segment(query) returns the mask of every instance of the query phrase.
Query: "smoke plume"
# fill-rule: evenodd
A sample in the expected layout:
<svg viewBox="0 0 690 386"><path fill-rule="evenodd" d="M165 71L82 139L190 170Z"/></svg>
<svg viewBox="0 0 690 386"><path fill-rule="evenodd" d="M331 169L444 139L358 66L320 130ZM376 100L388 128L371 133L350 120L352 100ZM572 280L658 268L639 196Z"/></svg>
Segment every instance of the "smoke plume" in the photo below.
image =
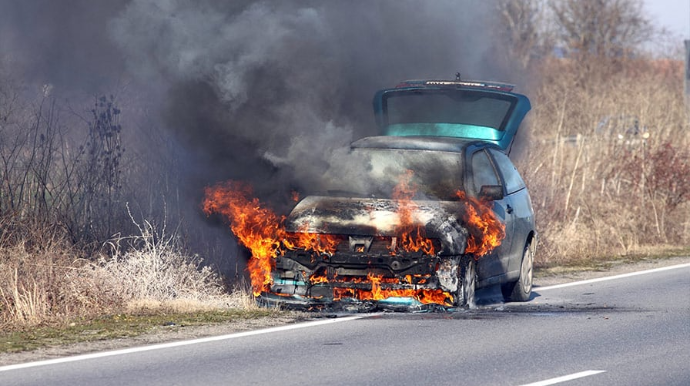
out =
<svg viewBox="0 0 690 386"><path fill-rule="evenodd" d="M57 90L79 90L96 95L126 84L129 105L150 112L146 121L133 123L141 134L154 127L163 128L174 150L175 174L179 181L180 201L203 220L198 207L203 187L228 178L252 183L259 198L273 202L279 211L287 209L291 190L308 191L319 188L323 175L336 164L347 176L356 176L359 169L342 167L347 161L347 146L352 140L377 133L370 101L376 90L396 85L401 80L419 78L452 78L458 70L464 77L511 80L491 55L497 48L491 32L496 28L492 2L457 0L300 1L294 0L257 1L241 0L119 0L104 2L81 0L0 1L0 59L9 57L32 83L54 85ZM167 148L149 139L138 145L160 152ZM159 138L155 135L143 135L138 138Z"/></svg>
<svg viewBox="0 0 690 386"><path fill-rule="evenodd" d="M491 65L484 60L491 45L487 24L489 7L483 3L464 1L356 1L350 2L296 1L256 1L237 2L176 0L133 0L109 25L111 35L125 56L129 71L148 81L166 85L165 122L183 142L205 159L203 170L213 169L216 178L250 179L261 195L269 195L276 190L290 188L307 189L318 184L318 179L337 159L338 152L354 138L376 134L370 100L377 89L392 86L401 80L411 78L450 78L457 70L475 77L493 77Z"/></svg>

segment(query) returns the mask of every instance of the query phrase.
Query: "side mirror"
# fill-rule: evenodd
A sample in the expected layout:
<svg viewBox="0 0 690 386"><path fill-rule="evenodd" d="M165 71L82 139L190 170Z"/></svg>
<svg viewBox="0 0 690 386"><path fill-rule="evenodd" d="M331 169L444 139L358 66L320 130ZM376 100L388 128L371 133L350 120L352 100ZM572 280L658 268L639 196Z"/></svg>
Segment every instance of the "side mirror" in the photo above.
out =
<svg viewBox="0 0 690 386"><path fill-rule="evenodd" d="M503 191L503 187L500 185L482 185L478 197L480 200L489 201L500 200L504 198Z"/></svg>

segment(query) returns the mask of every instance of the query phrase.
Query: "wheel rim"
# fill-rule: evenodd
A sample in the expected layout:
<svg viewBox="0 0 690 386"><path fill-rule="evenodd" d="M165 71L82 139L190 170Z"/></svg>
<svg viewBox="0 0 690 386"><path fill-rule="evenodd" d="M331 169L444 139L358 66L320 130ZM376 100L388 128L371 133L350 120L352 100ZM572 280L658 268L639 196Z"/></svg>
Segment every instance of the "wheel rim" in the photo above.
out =
<svg viewBox="0 0 690 386"><path fill-rule="evenodd" d="M520 282L524 293L528 293L531 291L533 280L533 255L530 247L526 247L525 254L521 266L521 278Z"/></svg>

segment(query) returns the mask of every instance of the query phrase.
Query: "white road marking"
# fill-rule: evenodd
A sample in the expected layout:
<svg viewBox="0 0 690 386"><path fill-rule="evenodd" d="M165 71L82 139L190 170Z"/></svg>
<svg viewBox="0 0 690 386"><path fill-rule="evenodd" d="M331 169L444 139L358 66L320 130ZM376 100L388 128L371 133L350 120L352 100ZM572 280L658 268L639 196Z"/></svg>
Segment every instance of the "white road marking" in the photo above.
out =
<svg viewBox="0 0 690 386"><path fill-rule="evenodd" d="M533 290L538 292L568 287L573 286L582 285L605 281L624 278L647 274L670 270L690 267L690 263L658 268L649 270L633 272L629 273L612 276L598 278L574 282L555 285L542 287L534 287Z"/></svg>
<svg viewBox="0 0 690 386"><path fill-rule="evenodd" d="M314 321L288 325L223 335L166 343L102 352L38 361L0 367L0 372L34 367L86 360L90 359L129 354L154 350L184 346L196 344L226 340L237 338L271 333L299 329L355 320L373 316L379 314L370 314L366 315L361 315Z"/></svg>
<svg viewBox="0 0 690 386"><path fill-rule="evenodd" d="M590 370L568 375L550 379L528 384L522 385L523 386L544 386L551 385L568 381L589 376L599 374L605 372L604 370Z"/></svg>

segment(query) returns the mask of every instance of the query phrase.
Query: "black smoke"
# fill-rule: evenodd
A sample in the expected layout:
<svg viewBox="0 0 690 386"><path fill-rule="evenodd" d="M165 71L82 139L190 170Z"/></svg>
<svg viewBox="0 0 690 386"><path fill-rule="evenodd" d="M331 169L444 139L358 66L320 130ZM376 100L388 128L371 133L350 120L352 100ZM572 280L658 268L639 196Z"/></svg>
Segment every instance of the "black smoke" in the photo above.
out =
<svg viewBox="0 0 690 386"><path fill-rule="evenodd" d="M278 190L305 189L318 184L318 179L334 161L331 156L355 138L376 134L370 102L375 91L409 78L451 78L457 70L469 76L494 78L499 70L488 60L492 45L488 3L455 0L427 2L411 1L262 1L236 2L179 0L175 1L133 0L109 25L111 35L126 58L129 71L150 82L166 85L166 99L163 111L167 126L201 159L204 172L193 174L206 177L211 170L213 178L250 179L260 196L270 196Z"/></svg>
<svg viewBox="0 0 690 386"><path fill-rule="evenodd" d="M285 210L291 190L308 191L318 186L323 173L343 160L343 152L351 140L377 133L371 103L374 92L409 78L452 78L459 71L467 78L484 78L511 81L510 74L491 54L500 47L491 35L497 27L493 2L465 0L240 1L206 0L123 0L100 2L85 0L0 0L0 59L10 59L32 83L54 85L56 90L79 91L95 94L127 83L127 96L137 96L137 107L151 112L154 122L134 123L138 130L159 126L174 140L181 202L188 202L188 213L198 213L204 186L229 179L251 182L259 197ZM157 143L145 143L149 148L157 148Z"/></svg>

